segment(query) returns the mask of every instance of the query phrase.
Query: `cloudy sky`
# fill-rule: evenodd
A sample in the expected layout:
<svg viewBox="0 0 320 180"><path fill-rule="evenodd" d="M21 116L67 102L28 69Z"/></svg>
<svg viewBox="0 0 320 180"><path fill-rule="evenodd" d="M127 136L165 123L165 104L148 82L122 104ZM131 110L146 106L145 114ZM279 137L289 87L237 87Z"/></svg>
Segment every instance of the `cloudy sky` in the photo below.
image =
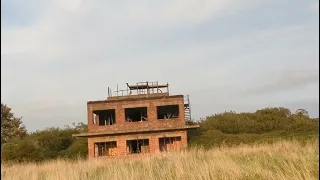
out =
<svg viewBox="0 0 320 180"><path fill-rule="evenodd" d="M171 94L190 94L193 118L200 118L211 114L229 110L242 111L254 111L259 108L275 106L283 106L291 109L304 108L314 117L319 117L319 0L200 0L142 1L88 0L1 0L1 101L11 107L16 115L23 117L23 121L29 131L54 126L61 126L75 122L86 122L86 102L92 100L101 100L107 98L107 86L115 89L117 84L124 88L126 82L149 81L169 82Z"/></svg>

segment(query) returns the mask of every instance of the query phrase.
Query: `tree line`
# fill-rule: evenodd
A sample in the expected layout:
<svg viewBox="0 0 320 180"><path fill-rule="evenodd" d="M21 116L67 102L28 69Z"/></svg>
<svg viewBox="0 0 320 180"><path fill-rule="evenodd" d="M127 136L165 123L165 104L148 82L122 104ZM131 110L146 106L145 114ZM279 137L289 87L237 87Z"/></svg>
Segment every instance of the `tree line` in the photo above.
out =
<svg viewBox="0 0 320 180"><path fill-rule="evenodd" d="M295 138L306 139L319 136L319 118L310 118L307 111L300 109L293 113L287 108L280 107L278 108L265 108L252 113L248 112L242 113L237 113L233 111L214 114L195 122L186 122L189 124L200 124L199 129L188 132L188 139L190 147L196 146L200 146L204 148L210 148L222 145L237 145L241 143L255 143L271 141L284 138ZM31 133L28 133L20 118L15 117L10 107L5 104L1 103L1 149L2 161L25 162L40 162L46 160L60 158L70 159L81 158L86 158L88 151L86 138L74 138L71 134L78 133L87 132L87 125L82 123L76 124L62 128L53 127Z"/></svg>
<svg viewBox="0 0 320 180"><path fill-rule="evenodd" d="M189 144L197 146L199 145L205 148L211 148L212 146L229 145L229 146L238 145L242 143L248 144L253 143L264 143L273 142L280 139L286 139L305 140L313 138L318 138L319 132L319 118L310 118L307 111L303 109L299 109L293 113L288 108L278 107L274 107L272 108L264 108L252 113L250 112L237 113L233 111L215 114L207 117L199 121L200 127L197 131L191 132L189 134Z"/></svg>
<svg viewBox="0 0 320 180"><path fill-rule="evenodd" d="M72 137L72 134L86 132L88 126L82 123L77 124L73 123L72 126L66 126L63 128L53 127L42 130L37 130L36 132L28 133L26 129L22 124L22 119L15 117L10 107L5 104L1 103L1 155L3 161L28 162L38 162L50 159L60 158L64 158L71 159L85 157L87 156L87 139L83 138L76 138Z"/></svg>

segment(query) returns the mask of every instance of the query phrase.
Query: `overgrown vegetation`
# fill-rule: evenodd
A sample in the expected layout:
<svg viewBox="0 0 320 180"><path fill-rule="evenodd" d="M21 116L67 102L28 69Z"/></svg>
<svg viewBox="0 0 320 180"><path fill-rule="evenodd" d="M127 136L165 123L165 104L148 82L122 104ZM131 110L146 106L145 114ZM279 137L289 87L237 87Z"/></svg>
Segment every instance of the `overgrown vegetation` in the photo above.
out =
<svg viewBox="0 0 320 180"><path fill-rule="evenodd" d="M14 115L10 108L5 104L1 103L1 148L3 144L11 141L16 139L20 139L26 136L27 134L27 132L25 128L22 124L21 118L14 117Z"/></svg>
<svg viewBox="0 0 320 180"><path fill-rule="evenodd" d="M285 179L296 180L316 180L319 176L319 156L318 141L307 141L304 144L299 141L280 141L273 144L247 145L242 145L235 147L222 147L206 150L195 148L181 152L165 153L158 155L147 155L142 158L135 158L131 156L122 158L87 161L81 160L72 161L66 160L54 160L39 164L32 163L12 164L3 164L1 170L1 177L4 179L27 180L48 179L87 180L102 180L106 179L119 180L138 180L142 179L155 180L196 180L200 179L251 180L260 180L264 179L273 180Z"/></svg>
<svg viewBox="0 0 320 180"><path fill-rule="evenodd" d="M307 111L299 108L294 114L287 108L279 107L281 108L267 108L259 110L253 113L246 113L226 112L209 116L199 122L200 126L198 130L189 133L189 141L191 146L201 146L205 148L209 148L222 145L222 144L231 146L240 144L241 143L247 144L254 143L270 143L282 139L291 139L302 140L318 138L319 134L319 118L310 118Z"/></svg>
<svg viewBox="0 0 320 180"><path fill-rule="evenodd" d="M189 143L190 147L199 146L206 148L217 147L222 145L233 146L243 144L272 143L279 140L288 139L303 140L318 139L319 133L319 119L313 119L309 117L307 111L300 109L293 113L288 109L284 108L265 108L252 113L246 113L226 112L209 116L198 122L187 122L201 124L198 130L189 132ZM87 142L86 138L72 138L73 133L87 132L87 125L80 123L71 127L67 126L63 128L49 128L31 133L27 133L22 123L21 118L16 118L8 106L1 104L1 148L2 162L39 162L46 160L61 158L67 159L84 158L87 156Z"/></svg>
<svg viewBox="0 0 320 180"><path fill-rule="evenodd" d="M50 128L27 135L24 139L15 140L7 143L3 145L2 150L2 160L7 161L25 162L29 162L33 161L37 162L50 159L61 158L67 158L86 157L87 153L87 140L84 138L80 138L76 139L72 137L72 134L75 133L83 132L86 125L80 124L73 127L57 128Z"/></svg>
<svg viewBox="0 0 320 180"><path fill-rule="evenodd" d="M84 123L75 124L71 127L67 126L63 128L48 128L40 131L40 130L33 133L27 133L24 126L22 124L21 118L14 117L14 114L8 106L1 104L1 161L24 162L39 162L45 160L60 158L79 158L87 156L87 140L80 138L77 139L72 137L72 133L79 133L87 131L87 125L83 124Z"/></svg>

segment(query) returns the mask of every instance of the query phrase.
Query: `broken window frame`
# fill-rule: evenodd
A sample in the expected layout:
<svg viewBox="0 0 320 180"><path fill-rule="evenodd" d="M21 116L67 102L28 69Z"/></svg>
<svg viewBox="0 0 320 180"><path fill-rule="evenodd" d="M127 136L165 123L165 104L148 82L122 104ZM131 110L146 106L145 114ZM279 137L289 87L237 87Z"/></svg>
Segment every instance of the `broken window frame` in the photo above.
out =
<svg viewBox="0 0 320 180"><path fill-rule="evenodd" d="M176 105L167 105L157 106L157 119L160 120L164 120L175 119L179 118L180 114L180 109L178 104L174 104ZM177 111L172 113L173 112L168 112L170 111L169 108L173 108L171 107L176 108ZM161 116L160 118L160 112L159 112L162 108L162 111L165 111L163 117Z"/></svg>
<svg viewBox="0 0 320 180"><path fill-rule="evenodd" d="M127 154L138 154L149 153L150 151L150 144L149 139L132 139L130 140L126 140L126 148ZM136 143L136 147L132 147L135 146L131 143L134 142ZM142 150L141 151L142 147L146 147L146 150Z"/></svg>
<svg viewBox="0 0 320 180"><path fill-rule="evenodd" d="M146 107L134 107L132 108L126 108L124 109L125 119L126 122L137 122L148 121L148 108ZM134 119L133 120L132 115L130 119L129 114L131 113L127 111L131 111L133 110L134 112L134 109L138 109L142 110L140 112L140 120Z"/></svg>
<svg viewBox="0 0 320 180"><path fill-rule="evenodd" d="M160 152L168 151L168 144L174 144L175 141L178 142L182 143L181 142L182 137L180 136L176 136L174 137L163 137L159 138L159 148ZM181 145L182 144L178 145L181 146Z"/></svg>
<svg viewBox="0 0 320 180"><path fill-rule="evenodd" d="M95 125L104 126L110 126L116 124L116 116L115 109L108 109L104 110L97 110L93 111L93 122ZM104 114L109 111L110 112L106 114L108 115L104 115ZM104 111L106 112L103 112Z"/></svg>
<svg viewBox="0 0 320 180"><path fill-rule="evenodd" d="M94 145L94 157L100 157L109 156L113 156L117 155L115 153L114 155L112 151L110 155L109 149L111 148L112 149L117 149L117 141L108 141L106 142L95 142ZM98 146L97 149L98 152L96 152L96 146Z"/></svg>

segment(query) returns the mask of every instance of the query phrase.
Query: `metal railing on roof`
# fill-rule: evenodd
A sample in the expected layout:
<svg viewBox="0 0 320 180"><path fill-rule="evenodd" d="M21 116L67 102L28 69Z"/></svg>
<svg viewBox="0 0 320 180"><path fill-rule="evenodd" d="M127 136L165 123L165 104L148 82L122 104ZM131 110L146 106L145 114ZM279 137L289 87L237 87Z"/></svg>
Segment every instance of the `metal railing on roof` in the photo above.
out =
<svg viewBox="0 0 320 180"><path fill-rule="evenodd" d="M117 90L112 92L111 88L109 86L108 89L108 97L119 96L142 95L140 94L150 94L165 93L169 93L169 84L159 84L158 81L151 82L145 81L147 82L139 82L134 85L130 85L127 83L126 82L127 88L125 89L120 89L120 91L117 84Z"/></svg>

